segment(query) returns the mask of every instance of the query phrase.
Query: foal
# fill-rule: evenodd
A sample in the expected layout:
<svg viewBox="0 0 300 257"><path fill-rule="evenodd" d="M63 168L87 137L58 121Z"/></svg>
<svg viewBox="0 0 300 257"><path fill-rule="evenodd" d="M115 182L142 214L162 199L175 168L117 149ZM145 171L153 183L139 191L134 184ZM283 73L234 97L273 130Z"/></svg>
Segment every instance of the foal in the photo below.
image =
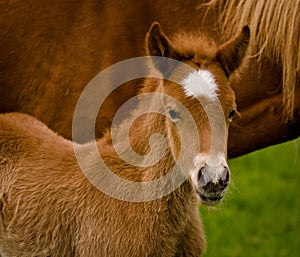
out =
<svg viewBox="0 0 300 257"><path fill-rule="evenodd" d="M171 185L177 181L174 177L162 183L166 188L171 186L172 192L164 194L164 188L153 188L161 197L140 201L124 201L105 194L94 186L87 178L85 172L80 168L71 142L57 135L36 119L27 115L14 113L0 115L0 256L7 256L96 256L200 256L205 248L205 241L198 213L198 199L207 204L215 204L222 198L229 182L229 171L226 161L226 146L228 125L236 109L234 95L229 85L228 76L240 65L245 54L249 38L249 31L246 26L239 36L219 47L210 39L198 34L193 35L181 34L171 40L164 35L158 23L154 23L146 36L146 48L149 55L175 59L189 67L189 75L182 71L181 66L171 62L163 66L153 57L152 68L167 75L168 81L161 78L145 78L137 109L132 115L145 106L149 107L149 113L139 117L133 122L129 132L129 141L134 152L140 156L157 156L157 152L161 153L160 158L147 165L136 165L128 163L120 158L116 150L119 146L123 155L130 151L122 145L124 140L122 128L127 121L123 123L115 130L120 141L115 142L110 133L97 142L98 154L112 173L128 181L143 185L163 178L175 170L188 178L176 185ZM89 150L91 144L75 145L77 153L89 171L99 178L99 167L96 155ZM153 143L150 136L157 132L165 139L159 138ZM128 194L135 198L141 192L129 190ZM179 78L182 83L173 83ZM119 185L113 185L117 191ZM144 95L151 96L145 100Z"/></svg>

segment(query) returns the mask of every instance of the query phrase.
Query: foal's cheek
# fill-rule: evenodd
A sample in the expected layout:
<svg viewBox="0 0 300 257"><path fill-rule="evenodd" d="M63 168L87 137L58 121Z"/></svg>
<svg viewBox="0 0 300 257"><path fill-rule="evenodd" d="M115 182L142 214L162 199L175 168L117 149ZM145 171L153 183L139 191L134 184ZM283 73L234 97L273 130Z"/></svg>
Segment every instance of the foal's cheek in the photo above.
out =
<svg viewBox="0 0 300 257"><path fill-rule="evenodd" d="M175 158L176 159L178 160L180 152L181 152L181 141L180 132L179 132L177 127L176 126L172 121L168 121L168 125L169 129L168 128L169 133L168 137L171 144L171 150Z"/></svg>

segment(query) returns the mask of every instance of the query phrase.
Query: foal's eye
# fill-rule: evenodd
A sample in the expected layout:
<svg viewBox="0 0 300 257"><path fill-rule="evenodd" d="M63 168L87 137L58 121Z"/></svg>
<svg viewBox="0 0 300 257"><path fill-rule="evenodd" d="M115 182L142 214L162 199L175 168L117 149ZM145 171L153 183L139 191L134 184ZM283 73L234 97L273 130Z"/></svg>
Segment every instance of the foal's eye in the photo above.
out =
<svg viewBox="0 0 300 257"><path fill-rule="evenodd" d="M194 58L195 56L195 54L193 53L188 53L190 54L186 54L183 58L183 59L188 60L190 60Z"/></svg>
<svg viewBox="0 0 300 257"><path fill-rule="evenodd" d="M228 117L229 122L230 122L234 119L233 118L237 111L235 110L231 110Z"/></svg>
<svg viewBox="0 0 300 257"><path fill-rule="evenodd" d="M172 121L177 121L181 118L180 117L179 113L174 110L175 109L169 108L168 107L168 112L169 116Z"/></svg>

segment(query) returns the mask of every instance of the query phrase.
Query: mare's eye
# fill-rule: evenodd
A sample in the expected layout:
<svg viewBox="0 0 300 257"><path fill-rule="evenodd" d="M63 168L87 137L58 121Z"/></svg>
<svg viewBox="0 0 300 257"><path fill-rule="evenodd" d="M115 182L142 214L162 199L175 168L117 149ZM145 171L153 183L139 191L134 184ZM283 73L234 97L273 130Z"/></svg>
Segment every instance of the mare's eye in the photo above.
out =
<svg viewBox="0 0 300 257"><path fill-rule="evenodd" d="M235 110L231 110L228 117L229 122L230 122L234 119L233 118L237 111Z"/></svg>
<svg viewBox="0 0 300 257"><path fill-rule="evenodd" d="M175 109L169 108L168 109L168 113L171 120L175 122L176 120L177 122L180 118L180 117L179 113L174 110Z"/></svg>

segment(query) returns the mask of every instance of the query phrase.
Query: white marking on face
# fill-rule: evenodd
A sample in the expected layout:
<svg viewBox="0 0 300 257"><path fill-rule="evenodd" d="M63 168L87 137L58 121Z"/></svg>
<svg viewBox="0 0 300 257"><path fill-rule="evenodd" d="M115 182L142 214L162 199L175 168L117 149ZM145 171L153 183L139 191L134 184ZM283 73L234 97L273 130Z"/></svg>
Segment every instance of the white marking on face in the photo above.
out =
<svg viewBox="0 0 300 257"><path fill-rule="evenodd" d="M181 82L184 88L185 93L189 96L200 97L204 97L212 100L216 100L217 98L217 91L218 87L212 74L212 73L206 70L197 70L199 71L194 71L192 72L185 78Z"/></svg>

